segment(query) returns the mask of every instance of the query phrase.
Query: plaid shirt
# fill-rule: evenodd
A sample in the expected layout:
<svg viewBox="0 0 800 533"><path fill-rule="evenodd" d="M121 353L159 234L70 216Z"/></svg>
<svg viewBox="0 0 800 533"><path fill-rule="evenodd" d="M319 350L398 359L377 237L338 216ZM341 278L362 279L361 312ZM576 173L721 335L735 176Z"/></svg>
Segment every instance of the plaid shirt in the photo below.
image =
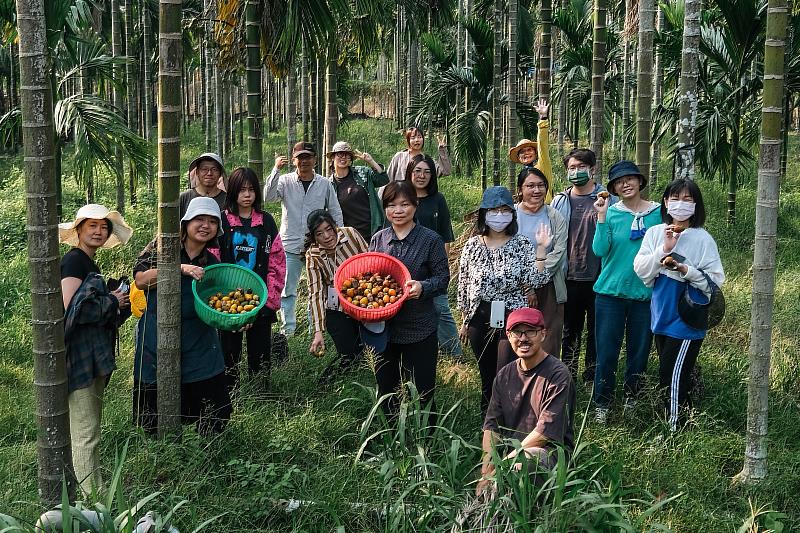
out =
<svg viewBox="0 0 800 533"><path fill-rule="evenodd" d="M96 273L90 273L78 289L65 312L66 365L68 381L68 393L89 387L96 378L109 376L116 367L114 347L119 317L117 299L111 295L102 276Z"/></svg>

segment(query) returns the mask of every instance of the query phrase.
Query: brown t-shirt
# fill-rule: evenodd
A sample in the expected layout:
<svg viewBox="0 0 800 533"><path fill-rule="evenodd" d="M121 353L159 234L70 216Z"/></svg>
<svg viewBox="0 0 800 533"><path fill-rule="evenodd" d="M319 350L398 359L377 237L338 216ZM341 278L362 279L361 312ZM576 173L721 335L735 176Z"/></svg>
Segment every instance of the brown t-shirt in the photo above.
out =
<svg viewBox="0 0 800 533"><path fill-rule="evenodd" d="M593 206L595 199L590 195L574 195L570 192L568 196L571 209L570 218L568 222L568 244L567 257L568 263L567 280L580 281L596 281L600 271L601 261L593 252L592 247L597 221L597 213Z"/></svg>
<svg viewBox="0 0 800 533"><path fill-rule="evenodd" d="M534 429L550 441L549 445L561 444L570 452L574 447L574 436L573 423L576 399L575 387L569 370L560 360L549 354L545 359L531 370L523 370L519 359L505 366L498 372L494 382L493 392L482 429L496 432L507 438L522 440Z"/></svg>

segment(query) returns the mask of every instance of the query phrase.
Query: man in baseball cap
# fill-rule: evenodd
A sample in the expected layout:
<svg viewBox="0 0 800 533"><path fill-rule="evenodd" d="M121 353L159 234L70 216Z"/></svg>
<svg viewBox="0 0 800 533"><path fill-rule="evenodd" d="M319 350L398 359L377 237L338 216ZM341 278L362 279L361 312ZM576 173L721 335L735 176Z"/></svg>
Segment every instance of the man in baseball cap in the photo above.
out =
<svg viewBox="0 0 800 533"><path fill-rule="evenodd" d="M519 358L498 371L494 384L492 396L483 425L483 455L482 476L476 488L478 495L492 486L495 467L492 463L492 448L499 446L509 449L508 440L515 439L521 442L520 447L512 449L504 455L504 459L514 459L519 456L534 461L527 470L534 473L538 469L552 469L557 463L556 447L563 447L568 454L574 449L574 436L573 423L576 397L574 384L569 369L560 360L544 351L541 346L547 334L543 315L538 309L522 308L511 313L506 322L506 332L513 351Z"/></svg>

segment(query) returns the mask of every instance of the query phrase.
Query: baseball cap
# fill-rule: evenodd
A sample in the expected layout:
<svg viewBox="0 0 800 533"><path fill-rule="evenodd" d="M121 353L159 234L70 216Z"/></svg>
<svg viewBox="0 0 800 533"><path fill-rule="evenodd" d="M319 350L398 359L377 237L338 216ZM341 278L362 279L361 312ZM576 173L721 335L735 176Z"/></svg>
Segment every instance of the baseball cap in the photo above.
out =
<svg viewBox="0 0 800 533"><path fill-rule="evenodd" d="M506 324L506 331L510 331L518 325L523 324L528 325L533 327L544 328L545 324L542 313L538 309L528 308L523 308L513 311L508 318Z"/></svg>
<svg viewBox="0 0 800 533"><path fill-rule="evenodd" d="M292 153L292 158L297 157L301 155L316 155L315 146L311 143L301 141L296 143L293 148Z"/></svg>

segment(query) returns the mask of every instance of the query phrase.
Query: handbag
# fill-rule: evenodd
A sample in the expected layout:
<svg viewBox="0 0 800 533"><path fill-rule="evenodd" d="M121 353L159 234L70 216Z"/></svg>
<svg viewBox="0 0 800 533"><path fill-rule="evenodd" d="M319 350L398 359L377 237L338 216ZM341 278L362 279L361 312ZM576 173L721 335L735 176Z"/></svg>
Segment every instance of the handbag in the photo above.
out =
<svg viewBox="0 0 800 533"><path fill-rule="evenodd" d="M695 329L706 331L715 327L721 322L725 314L726 305L724 296L719 286L713 282L706 272L700 270L707 281L711 294L707 302L698 302L691 293L690 289L691 285L687 282L682 296L678 301L678 312L679 316L686 324Z"/></svg>

